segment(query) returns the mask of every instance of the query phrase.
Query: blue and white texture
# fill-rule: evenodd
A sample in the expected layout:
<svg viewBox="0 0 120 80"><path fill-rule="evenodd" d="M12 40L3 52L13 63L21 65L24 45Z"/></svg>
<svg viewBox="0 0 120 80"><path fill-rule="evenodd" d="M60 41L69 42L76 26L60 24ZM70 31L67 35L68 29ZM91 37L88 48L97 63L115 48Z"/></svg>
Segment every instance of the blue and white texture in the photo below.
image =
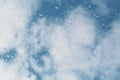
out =
<svg viewBox="0 0 120 80"><path fill-rule="evenodd" d="M0 80L120 80L120 0L0 0Z"/></svg>

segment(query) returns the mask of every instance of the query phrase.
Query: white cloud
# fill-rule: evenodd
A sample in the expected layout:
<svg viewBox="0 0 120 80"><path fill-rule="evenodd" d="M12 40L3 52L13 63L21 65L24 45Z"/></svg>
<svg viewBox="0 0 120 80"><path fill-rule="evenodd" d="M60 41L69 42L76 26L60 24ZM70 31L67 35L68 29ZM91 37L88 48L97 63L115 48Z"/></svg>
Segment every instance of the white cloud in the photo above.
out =
<svg viewBox="0 0 120 80"><path fill-rule="evenodd" d="M68 13L68 14L64 24L55 24L54 22L49 25L46 24L46 18L43 19L43 18L38 21L38 24L34 23L30 30L32 34L28 34L27 31L24 26L26 25L27 20L30 15L31 17L32 11L30 8L34 3L32 5L33 0L29 0L31 1L25 6L25 9L22 9L22 4L23 4L27 1L24 0L20 1L19 0L15 1L14 0L4 4L0 9L1 18L0 25L0 49L1 53L5 48L15 47L18 53L18 55L12 63L5 63L1 59L0 64L0 79L5 80L35 80L36 76L33 74L29 72L27 68L31 65L31 66L38 75L42 75L42 80L84 80L82 76L82 75L86 75L91 79L93 79L96 74L97 71L102 73L102 80L110 79L108 78L109 74L113 74L112 70L116 71L115 70L118 65L120 60L119 55L120 57L120 51L119 49L120 45L119 41L120 37L119 32L120 31L119 24L120 26L119 21L114 22L112 26L113 26L112 30L108 32L110 33L100 42L102 43L95 44L96 36L96 31L95 20L89 16L88 17L88 12L83 9L85 8L79 7ZM41 58L45 64L44 68L43 66L38 66L36 62L31 56L35 54L40 51L42 47L47 47L48 51L49 51L49 55L45 55ZM17 31L18 35L16 40L15 36ZM30 73L32 77L28 78L28 76ZM15 4L19 4L19 2L24 2L19 5ZM32 48L28 49L28 48L32 46ZM83 72L85 74L79 74ZM29 49L29 53L27 52ZM28 63L29 61L30 63L29 65ZM114 77L115 73L114 75L111 77ZM108 77L104 77L104 75L106 76Z"/></svg>
<svg viewBox="0 0 120 80"><path fill-rule="evenodd" d="M57 70L56 74L60 74L58 75L57 75L60 80L65 80L71 77L71 80L77 80L79 79L76 75L72 73L74 69L75 70L77 71L81 70L85 71L89 70L90 67L92 67L92 63L91 61L92 55L91 48L93 47L95 39L96 33L94 32L96 32L94 24L94 20L85 14L87 14L87 12L82 8L80 7L70 12L70 14L66 20L64 25L59 26L55 25L54 29L53 27L53 32L51 33L51 37L49 41L51 43L50 48L51 46L51 54L54 60L54 66L55 66ZM68 74L69 72L70 74L70 75ZM66 74L65 72L66 70ZM62 76L59 76L60 75Z"/></svg>
<svg viewBox="0 0 120 80"><path fill-rule="evenodd" d="M23 3L25 2L24 0L22 1L16 0L18 1L14 0L10 0L12 1L5 0L5 3L4 0L2 2L1 0L0 9L0 38L1 36L0 43L0 48L1 52L4 48L10 48L8 47L13 45L11 44L15 44L15 37L16 33L24 28L25 28L27 22L28 22L30 15L33 15L29 13L33 12L32 11L30 7L32 2L34 1L30 0L31 1L27 2L27 4Z"/></svg>
<svg viewBox="0 0 120 80"><path fill-rule="evenodd" d="M23 49L24 48L23 43L24 36L23 36L25 32L23 32L24 28L25 30L26 22L28 22L29 18L31 15L32 14L28 14L32 12L30 6L31 6L32 1L32 0L28 2L26 3L28 4L24 3L21 3L24 1L14 0L10 0L12 1L6 0L1 0L0 3L0 54L3 53L4 55L5 50L12 48L16 48L18 53L18 57L16 57L14 61L11 62L13 63L8 63L4 62L1 58L0 61L0 79L3 80L35 80L34 76L29 79L28 79L27 75L28 77L27 65L23 65L26 61L25 62L26 58L25 51L27 50ZM21 5L23 4L25 5L20 7L20 5ZM16 40L16 35L18 36ZM30 4L29 2L30 2L31 2ZM21 68L22 66L22 70Z"/></svg>

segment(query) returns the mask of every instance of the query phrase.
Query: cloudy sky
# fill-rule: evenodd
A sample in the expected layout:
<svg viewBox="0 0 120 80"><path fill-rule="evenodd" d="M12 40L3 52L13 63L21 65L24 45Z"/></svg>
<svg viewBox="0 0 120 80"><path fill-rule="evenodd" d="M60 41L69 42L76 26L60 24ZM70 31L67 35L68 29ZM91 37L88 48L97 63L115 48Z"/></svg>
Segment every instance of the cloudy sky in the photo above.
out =
<svg viewBox="0 0 120 80"><path fill-rule="evenodd" d="M120 80L120 4L120 0L0 0L0 80Z"/></svg>

